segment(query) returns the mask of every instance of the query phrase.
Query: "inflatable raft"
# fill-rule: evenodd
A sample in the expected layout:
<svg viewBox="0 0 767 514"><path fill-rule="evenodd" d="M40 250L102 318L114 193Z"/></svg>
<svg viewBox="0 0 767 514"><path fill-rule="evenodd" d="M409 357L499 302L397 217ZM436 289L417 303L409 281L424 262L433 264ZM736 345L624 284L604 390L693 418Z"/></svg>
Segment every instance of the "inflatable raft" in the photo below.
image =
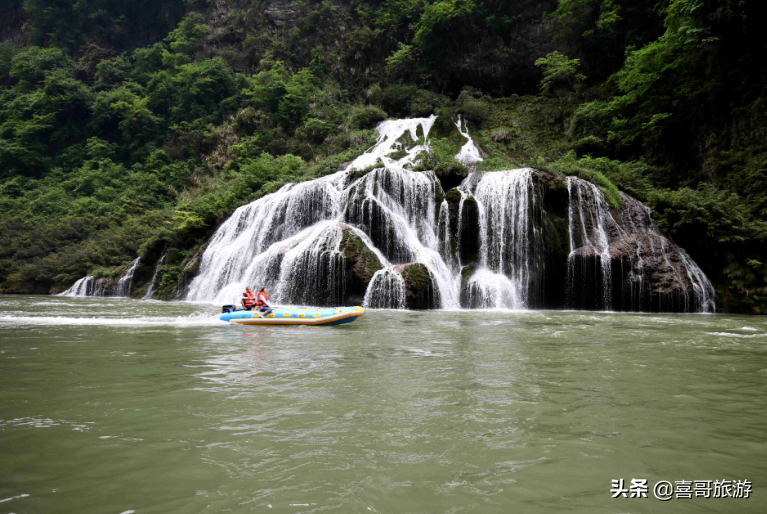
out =
<svg viewBox="0 0 767 514"><path fill-rule="evenodd" d="M259 312L240 310L227 312L227 305L219 319L233 324L254 325L307 325L322 326L339 325L352 322L364 314L364 309L360 307L322 308L277 308L270 314L262 316Z"/></svg>

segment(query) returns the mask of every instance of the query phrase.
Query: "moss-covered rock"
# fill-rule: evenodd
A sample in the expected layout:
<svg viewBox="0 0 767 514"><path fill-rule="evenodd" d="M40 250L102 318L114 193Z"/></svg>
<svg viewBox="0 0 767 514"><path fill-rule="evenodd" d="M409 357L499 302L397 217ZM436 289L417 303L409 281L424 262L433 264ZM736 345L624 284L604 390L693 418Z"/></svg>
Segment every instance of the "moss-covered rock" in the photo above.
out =
<svg viewBox="0 0 767 514"><path fill-rule="evenodd" d="M398 266L394 269L401 274L405 282L406 298L406 308L413 310L422 310L439 308L441 304L438 291L433 282L433 278L427 267L423 264L419 263Z"/></svg>
<svg viewBox="0 0 767 514"><path fill-rule="evenodd" d="M367 288L375 273L384 268L379 259L364 242L360 236L347 225L341 224L343 235L340 245L340 250L345 260L345 273L346 305L361 305Z"/></svg>

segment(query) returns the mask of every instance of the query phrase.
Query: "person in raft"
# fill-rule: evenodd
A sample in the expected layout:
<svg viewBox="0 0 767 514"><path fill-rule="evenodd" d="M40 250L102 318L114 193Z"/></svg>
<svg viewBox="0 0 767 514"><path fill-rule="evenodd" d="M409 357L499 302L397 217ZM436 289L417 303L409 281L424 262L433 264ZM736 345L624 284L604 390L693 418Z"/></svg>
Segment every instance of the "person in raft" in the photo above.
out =
<svg viewBox="0 0 767 514"><path fill-rule="evenodd" d="M257 296L257 301L256 305L258 309L261 313L266 315L271 314L273 310L268 300L268 296L266 288L262 287Z"/></svg>
<svg viewBox="0 0 767 514"><path fill-rule="evenodd" d="M256 305L256 299L250 287L246 287L246 291L243 293L241 302L243 309L249 311L253 309Z"/></svg>

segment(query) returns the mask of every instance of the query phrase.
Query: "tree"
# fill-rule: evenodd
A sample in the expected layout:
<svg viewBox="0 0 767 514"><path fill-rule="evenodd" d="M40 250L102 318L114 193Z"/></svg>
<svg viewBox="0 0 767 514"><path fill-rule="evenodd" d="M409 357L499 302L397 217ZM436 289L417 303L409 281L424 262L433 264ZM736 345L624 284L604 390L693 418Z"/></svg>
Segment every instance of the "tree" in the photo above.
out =
<svg viewBox="0 0 767 514"><path fill-rule="evenodd" d="M60 48L42 48L35 46L31 46L20 50L13 56L10 69L10 76L21 81L24 81L32 85L40 82L49 74L57 69L65 69L71 66L71 60Z"/></svg>
<svg viewBox="0 0 767 514"><path fill-rule="evenodd" d="M586 76L577 71L580 64L580 59L570 59L565 55L556 51L549 54L545 58L540 58L535 61L535 66L543 69L544 77L540 83L541 92L545 95L549 93L552 87L557 83L567 83L570 88L574 88L577 84L586 80Z"/></svg>

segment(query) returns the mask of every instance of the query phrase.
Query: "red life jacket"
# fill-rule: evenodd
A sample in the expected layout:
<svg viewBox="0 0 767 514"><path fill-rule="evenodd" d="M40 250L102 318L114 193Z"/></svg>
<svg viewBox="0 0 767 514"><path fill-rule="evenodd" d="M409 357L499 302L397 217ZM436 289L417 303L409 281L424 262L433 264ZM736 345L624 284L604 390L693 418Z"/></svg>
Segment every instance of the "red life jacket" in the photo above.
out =
<svg viewBox="0 0 767 514"><path fill-rule="evenodd" d="M243 295L243 302L245 307L253 307L256 303L255 297L253 293L251 292L244 292Z"/></svg>
<svg viewBox="0 0 767 514"><path fill-rule="evenodd" d="M264 302L268 301L268 295L264 292L259 292L258 294L257 307L260 308L265 307L268 305Z"/></svg>

